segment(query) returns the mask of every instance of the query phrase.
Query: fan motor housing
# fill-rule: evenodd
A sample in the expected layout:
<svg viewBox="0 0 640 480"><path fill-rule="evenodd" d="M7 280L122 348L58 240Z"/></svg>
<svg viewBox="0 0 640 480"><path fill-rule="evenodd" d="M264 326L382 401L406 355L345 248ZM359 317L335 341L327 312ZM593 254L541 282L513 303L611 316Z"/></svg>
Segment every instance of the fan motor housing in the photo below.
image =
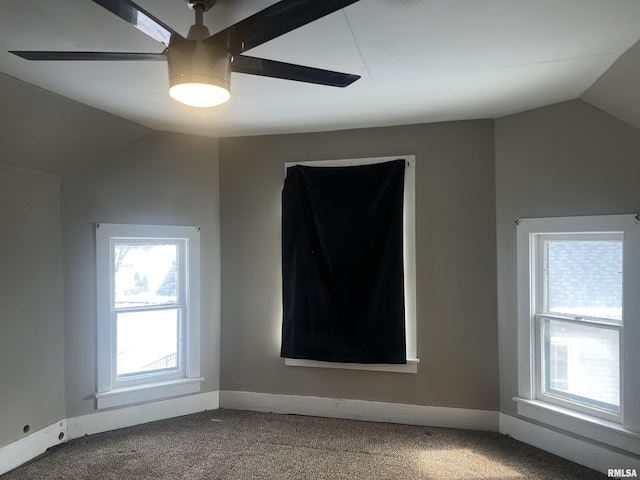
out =
<svg viewBox="0 0 640 480"><path fill-rule="evenodd" d="M230 91L231 55L220 47L202 41L184 40L169 46L167 54L170 86L188 83L197 83L212 84Z"/></svg>

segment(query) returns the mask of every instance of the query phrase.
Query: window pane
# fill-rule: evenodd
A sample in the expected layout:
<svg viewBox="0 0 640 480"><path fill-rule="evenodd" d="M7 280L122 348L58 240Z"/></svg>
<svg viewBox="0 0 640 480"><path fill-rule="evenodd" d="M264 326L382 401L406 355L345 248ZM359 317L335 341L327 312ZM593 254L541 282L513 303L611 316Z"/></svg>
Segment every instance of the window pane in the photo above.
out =
<svg viewBox="0 0 640 480"><path fill-rule="evenodd" d="M619 408L620 391L619 370L619 330L545 319L544 321L545 392L593 406L617 412Z"/></svg>
<svg viewBox="0 0 640 480"><path fill-rule="evenodd" d="M177 293L178 279L177 265L178 261L178 244L138 244L116 243L114 247L114 308L126 308L140 306L171 304L178 303Z"/></svg>
<svg viewBox="0 0 640 480"><path fill-rule="evenodd" d="M176 370L178 366L178 351L179 309L174 309L163 310L121 313L117 314L117 377L168 370Z"/></svg>
<svg viewBox="0 0 640 480"><path fill-rule="evenodd" d="M568 344L561 341L556 338L549 345L549 384L551 389L566 391L569 389L568 383Z"/></svg>
<svg viewBox="0 0 640 480"><path fill-rule="evenodd" d="M547 301L545 312L599 318L622 319L622 241L547 241Z"/></svg>

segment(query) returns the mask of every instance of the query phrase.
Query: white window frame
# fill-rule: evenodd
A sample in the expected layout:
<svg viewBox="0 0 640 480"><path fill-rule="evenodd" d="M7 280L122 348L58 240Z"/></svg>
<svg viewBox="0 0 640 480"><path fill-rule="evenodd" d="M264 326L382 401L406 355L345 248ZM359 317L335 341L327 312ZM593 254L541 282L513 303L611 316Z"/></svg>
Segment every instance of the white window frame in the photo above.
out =
<svg viewBox="0 0 640 480"><path fill-rule="evenodd" d="M640 297L638 293L640 286L640 216L633 214L621 215L540 218L521 219L517 221L518 360L518 396L514 398L518 405L518 415L581 435L640 455L640 404L637 400L640 396L640 378L637 367L640 361ZM535 274L539 264L538 240L545 235L584 234L609 233L621 234L623 238L623 323L620 327L620 382L621 394L619 415L594 415L594 410L577 407L572 402L552 401L542 393L538 344L537 340L539 333L536 318L543 289L536 281L541 276Z"/></svg>
<svg viewBox="0 0 640 480"><path fill-rule="evenodd" d="M285 162L285 178L287 169L297 165L319 167L335 167L356 166L402 160L406 161L404 184L403 211L403 246L405 303L405 320L406 352L407 364L371 364L330 362L302 359L285 358L284 361L286 366L330 368L379 371L402 373L417 373L417 368L419 361L417 354L416 287L415 204L415 155L399 155L393 156L296 162Z"/></svg>
<svg viewBox="0 0 640 480"><path fill-rule="evenodd" d="M98 223L96 228L97 344L97 389L95 396L98 409L107 408L162 399L200 392L202 379L200 373L200 228L195 226L165 226ZM128 379L118 379L116 372L116 333L113 300L114 271L112 267L114 244L121 240L151 244L165 241L178 245L180 259L185 268L183 282L179 285L184 302L180 302L182 335L179 340L179 368L175 371L162 374L153 373L138 375Z"/></svg>

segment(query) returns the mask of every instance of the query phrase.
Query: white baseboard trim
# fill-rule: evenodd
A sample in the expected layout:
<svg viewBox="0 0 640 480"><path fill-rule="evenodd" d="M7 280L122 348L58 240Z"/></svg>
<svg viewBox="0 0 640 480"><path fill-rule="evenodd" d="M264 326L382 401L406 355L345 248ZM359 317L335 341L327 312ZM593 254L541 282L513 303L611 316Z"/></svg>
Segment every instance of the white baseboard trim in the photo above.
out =
<svg viewBox="0 0 640 480"><path fill-rule="evenodd" d="M81 416L67 418L67 433L70 440L79 437L169 418L196 413L206 410L214 410L219 408L219 391L198 394L180 397L122 408L98 412Z"/></svg>
<svg viewBox="0 0 640 480"><path fill-rule="evenodd" d="M518 440L592 469L607 474L609 469L635 469L640 475L640 459L634 456L624 454L617 451L552 430L540 426L506 414L500 413L499 418L499 429L500 433L508 435Z"/></svg>
<svg viewBox="0 0 640 480"><path fill-rule="evenodd" d="M291 414L393 423L490 431L498 431L499 419L497 411L428 406L320 397L260 393L235 391L220 391L220 408Z"/></svg>
<svg viewBox="0 0 640 480"><path fill-rule="evenodd" d="M1 475L25 463L43 453L49 448L60 443L64 443L67 439L67 427L66 420L61 420L7 445L0 449L0 475Z"/></svg>

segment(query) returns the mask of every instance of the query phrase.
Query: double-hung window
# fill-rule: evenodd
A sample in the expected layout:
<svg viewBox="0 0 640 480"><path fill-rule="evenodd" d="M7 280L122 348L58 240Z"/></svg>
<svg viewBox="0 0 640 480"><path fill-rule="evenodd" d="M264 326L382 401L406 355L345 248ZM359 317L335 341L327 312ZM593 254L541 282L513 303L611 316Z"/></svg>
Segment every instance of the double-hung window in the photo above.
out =
<svg viewBox="0 0 640 480"><path fill-rule="evenodd" d="M640 430L640 408L636 396L640 387L637 347L639 327L638 291L640 274L640 247L639 222L635 215L598 216L527 219L518 220L518 368L519 392L517 400L519 414L628 449L632 438L632 451L640 450L640 437L631 432ZM624 433L625 437L611 437L612 432Z"/></svg>
<svg viewBox="0 0 640 480"><path fill-rule="evenodd" d="M623 276L623 234L619 232L600 232L596 233L542 234L535 237L537 251L535 271L539 294L536 299L534 322L537 363L536 367L537 397L542 400L589 413L599 417L618 420L620 415L620 341L623 327L622 308Z"/></svg>
<svg viewBox="0 0 640 480"><path fill-rule="evenodd" d="M199 365L199 231L197 227L158 226L113 224L98 224L96 228L97 263L98 377L97 406L103 408L164 398L196 392L200 390Z"/></svg>

